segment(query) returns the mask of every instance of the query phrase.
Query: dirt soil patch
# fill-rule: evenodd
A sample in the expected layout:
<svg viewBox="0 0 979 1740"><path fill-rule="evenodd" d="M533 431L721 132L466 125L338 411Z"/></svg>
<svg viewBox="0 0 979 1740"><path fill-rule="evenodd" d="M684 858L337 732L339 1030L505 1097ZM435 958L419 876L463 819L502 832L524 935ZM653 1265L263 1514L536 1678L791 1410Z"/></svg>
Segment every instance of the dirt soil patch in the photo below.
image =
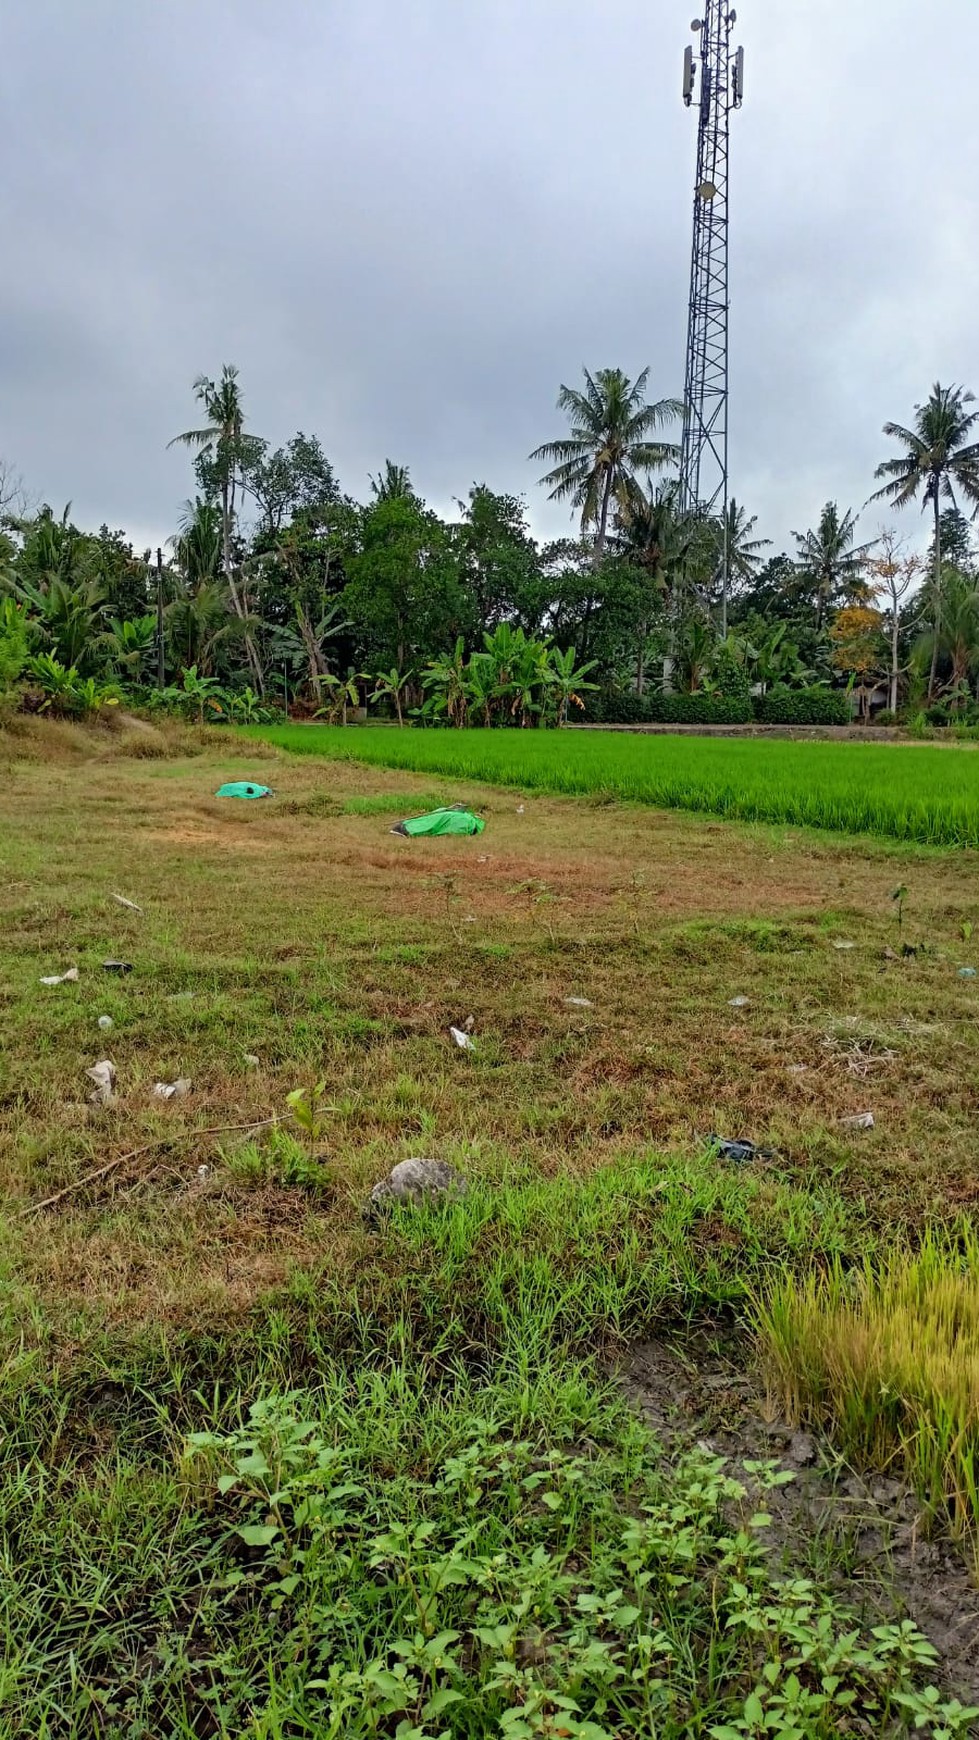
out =
<svg viewBox="0 0 979 1740"><path fill-rule="evenodd" d="M928 1539L916 1498L902 1482L884 1475L864 1476L845 1465L823 1437L795 1429L769 1407L764 1391L751 1372L704 1337L682 1345L664 1339L636 1345L615 1366L616 1377L671 1456L697 1444L731 1461L733 1473L751 1489L750 1476L741 1472L745 1461L771 1460L794 1475L792 1483L766 1491L763 1508L773 1516L772 1537L789 1576L814 1576L832 1587L872 1625L909 1615L940 1654L948 1687L965 1703L979 1703L979 1592L959 1551L945 1538Z"/></svg>

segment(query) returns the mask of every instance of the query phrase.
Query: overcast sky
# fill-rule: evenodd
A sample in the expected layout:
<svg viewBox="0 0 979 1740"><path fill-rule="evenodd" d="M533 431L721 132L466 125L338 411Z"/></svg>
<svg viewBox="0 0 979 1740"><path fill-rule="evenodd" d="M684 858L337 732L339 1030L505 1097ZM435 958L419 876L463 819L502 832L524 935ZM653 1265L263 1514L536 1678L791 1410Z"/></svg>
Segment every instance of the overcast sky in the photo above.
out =
<svg viewBox="0 0 979 1740"><path fill-rule="evenodd" d="M569 519L538 490L529 449L563 430L554 395L587 366L650 367L655 396L682 393L696 115L680 102L680 62L696 0L72 0L0 0L0 450L36 493L91 527L105 520L147 543L167 535L192 482L187 453L165 450L169 436L193 423L192 379L238 363L250 429L280 443L298 428L319 434L345 488L360 496L386 456L409 465L417 488L443 512L476 480L526 495L537 533L563 535ZM733 119L731 484L778 549L832 497L857 508L871 492L886 417L906 421L935 378L978 386L979 112L973 81L979 48L978 0L737 0L747 77L746 107ZM882 516L872 508L861 525L869 537Z"/></svg>

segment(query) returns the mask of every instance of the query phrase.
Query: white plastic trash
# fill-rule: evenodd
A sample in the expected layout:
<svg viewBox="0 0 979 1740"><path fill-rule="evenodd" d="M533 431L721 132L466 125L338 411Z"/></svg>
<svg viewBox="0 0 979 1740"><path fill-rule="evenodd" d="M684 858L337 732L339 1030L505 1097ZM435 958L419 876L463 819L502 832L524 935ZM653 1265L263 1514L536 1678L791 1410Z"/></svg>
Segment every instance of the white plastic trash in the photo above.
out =
<svg viewBox="0 0 979 1740"><path fill-rule="evenodd" d="M179 1078L171 1083L157 1082L152 1090L154 1097L164 1100L168 1100L185 1096L191 1091L192 1083L191 1078Z"/></svg>

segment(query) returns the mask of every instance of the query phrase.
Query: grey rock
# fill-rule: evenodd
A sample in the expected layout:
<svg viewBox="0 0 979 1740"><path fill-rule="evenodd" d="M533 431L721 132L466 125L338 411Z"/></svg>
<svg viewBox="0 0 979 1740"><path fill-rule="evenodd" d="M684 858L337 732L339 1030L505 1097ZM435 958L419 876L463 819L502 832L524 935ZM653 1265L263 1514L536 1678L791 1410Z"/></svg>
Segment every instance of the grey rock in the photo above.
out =
<svg viewBox="0 0 979 1740"><path fill-rule="evenodd" d="M814 1441L806 1432L795 1432L792 1436L787 1453L787 1460L799 1468L809 1466L815 1462L817 1453Z"/></svg>
<svg viewBox="0 0 979 1740"><path fill-rule="evenodd" d="M446 1162L433 1159L418 1158L405 1160L395 1165L387 1178L379 1181L371 1191L370 1206L376 1208L392 1201L417 1202L431 1195L463 1196L468 1189L467 1181Z"/></svg>

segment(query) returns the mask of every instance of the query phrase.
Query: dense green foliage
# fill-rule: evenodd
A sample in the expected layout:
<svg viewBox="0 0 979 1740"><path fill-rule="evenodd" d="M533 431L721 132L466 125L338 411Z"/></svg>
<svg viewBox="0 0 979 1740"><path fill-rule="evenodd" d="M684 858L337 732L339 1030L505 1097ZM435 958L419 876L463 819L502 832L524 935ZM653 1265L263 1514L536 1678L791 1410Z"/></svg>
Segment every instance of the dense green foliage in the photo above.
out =
<svg viewBox="0 0 979 1740"><path fill-rule="evenodd" d="M613 690L602 692L586 704L587 718L594 722L629 725L646 724L724 725L750 723L754 717L751 701L747 694L716 694L708 691L664 693L653 692L638 696L633 693Z"/></svg>
<svg viewBox="0 0 979 1740"><path fill-rule="evenodd" d="M776 685L756 701L755 714L760 722L768 724L799 725L847 725L851 721L848 697L843 693L822 687L791 689L783 685Z"/></svg>
<svg viewBox="0 0 979 1740"><path fill-rule="evenodd" d="M336 757L558 793L608 795L627 801L706 811L747 820L801 824L850 832L865 832L931 844L979 847L979 785L971 754L938 754L929 749L896 750L872 745L685 739L576 733L572 741L534 735L515 740L477 729L448 735L378 729L347 734L317 727L285 726L265 729L260 734L290 751Z"/></svg>
<svg viewBox="0 0 979 1740"><path fill-rule="evenodd" d="M407 467L386 461L364 503L344 493L318 440L300 431L278 449L250 430L238 370L226 364L217 380L202 375L193 385L198 421L171 441L193 455L194 491L165 550L136 552L119 531L88 532L48 508L0 521L0 597L22 609L27 650L0 627L0 690L18 683L28 658L55 661L27 669L37 706L74 713L117 699L144 706L152 693L182 692L185 671L229 697L248 689L258 705L347 719L369 704L402 720L421 714L428 723L564 724L583 696L567 674L586 674L640 718L702 722L748 717L723 703L784 688L857 686L856 708L945 700L955 720L972 716L979 673L979 611L974 543L953 492L979 500L969 395L937 386L910 431L886 425L908 448L907 459L884 462L885 494L899 505L921 493L936 512L932 574L916 597L917 559L878 560L879 539L857 538L858 515L827 501L811 529L796 534L796 554L765 557L754 516L732 498L725 520L682 512L676 476L677 447L662 435L683 409L674 399L646 400L647 370L632 380L619 369L585 370L583 390L563 385L557 402L569 429L534 452L551 465L541 483L579 515L580 535L541 545L532 537L523 501L474 482L454 519L438 515L417 492ZM485 663L502 632L548 650L552 679L531 681ZM467 670L467 694L448 669ZM673 692L696 700L658 702Z"/></svg>

